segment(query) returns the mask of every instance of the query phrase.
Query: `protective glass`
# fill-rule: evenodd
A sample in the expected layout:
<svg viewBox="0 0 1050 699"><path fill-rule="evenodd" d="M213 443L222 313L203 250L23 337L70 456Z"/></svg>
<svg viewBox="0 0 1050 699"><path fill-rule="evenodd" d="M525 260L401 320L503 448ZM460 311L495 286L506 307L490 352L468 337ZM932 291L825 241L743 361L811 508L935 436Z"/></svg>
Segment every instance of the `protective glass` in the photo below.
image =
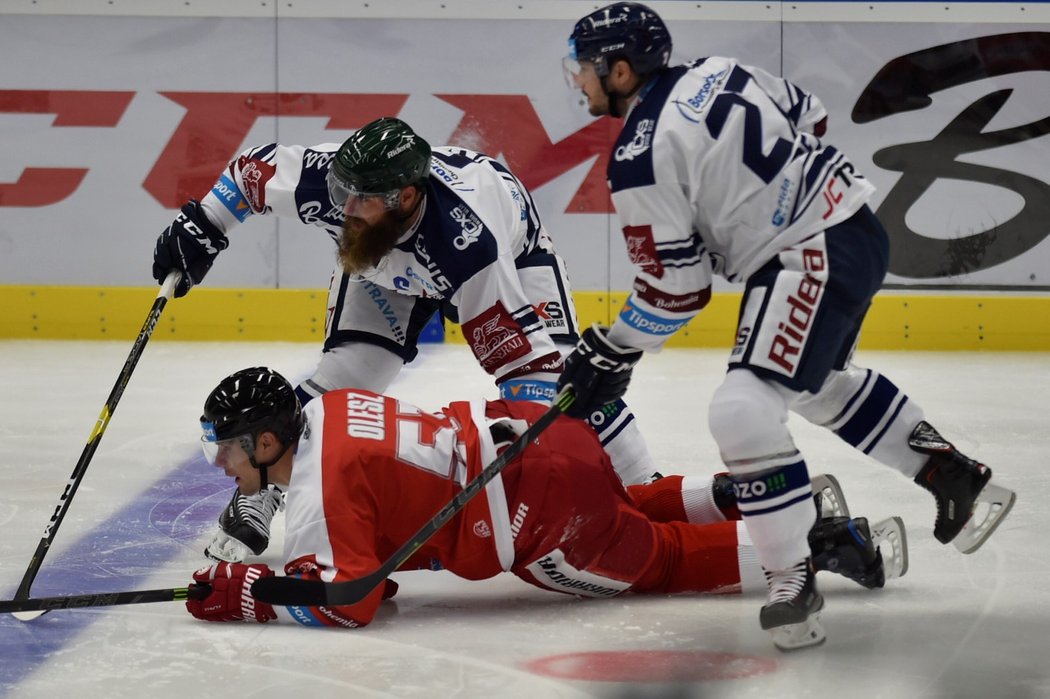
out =
<svg viewBox="0 0 1050 699"><path fill-rule="evenodd" d="M357 208L367 200L376 199L382 201L384 211L396 210L400 203L400 189L395 189L384 192L363 192L357 189L351 184L342 180L336 176L333 168L329 168L326 179L328 189L331 200L342 211L346 212L348 207Z"/></svg>

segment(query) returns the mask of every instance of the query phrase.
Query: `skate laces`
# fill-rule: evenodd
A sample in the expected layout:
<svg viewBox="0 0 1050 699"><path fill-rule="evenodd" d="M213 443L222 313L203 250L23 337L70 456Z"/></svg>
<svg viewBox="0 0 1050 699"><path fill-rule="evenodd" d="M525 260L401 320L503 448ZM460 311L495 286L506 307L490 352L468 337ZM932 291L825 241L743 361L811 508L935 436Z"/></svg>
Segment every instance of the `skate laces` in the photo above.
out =
<svg viewBox="0 0 1050 699"><path fill-rule="evenodd" d="M764 570L769 591L767 603L772 604L783 602L789 603L799 597L806 583L808 574L808 567L807 562L803 560L791 568L783 570L772 571Z"/></svg>

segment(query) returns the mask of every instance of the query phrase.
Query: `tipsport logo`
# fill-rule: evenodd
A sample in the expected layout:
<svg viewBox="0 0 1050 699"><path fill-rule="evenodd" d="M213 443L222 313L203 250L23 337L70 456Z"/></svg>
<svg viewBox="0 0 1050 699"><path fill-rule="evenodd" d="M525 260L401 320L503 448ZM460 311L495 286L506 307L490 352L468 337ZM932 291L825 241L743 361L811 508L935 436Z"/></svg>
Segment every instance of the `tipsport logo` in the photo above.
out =
<svg viewBox="0 0 1050 699"><path fill-rule="evenodd" d="M890 273L912 279L930 279L963 275L987 269L1021 256L1050 236L1050 183L1046 178L980 163L1010 153L1009 163L1035 147L1035 140L1050 135L1050 114L1024 124L1022 107L1044 96L1040 93L1024 91L1024 79L1019 77L1020 88L999 87L990 80L982 97L965 99L966 104L928 139L887 146L873 153L873 162L880 168L901 174L876 211L891 237ZM1010 74L1050 70L1050 32L1020 32L981 37L937 46L893 59L880 70L859 96L851 115L857 124L873 123L906 112L931 109L934 95L951 100L953 90L971 89L981 81ZM938 231L914 230L907 215L936 187L956 186L961 182L992 192L1005 189L1015 194L1023 205L991 213L991 220L940 221L959 228L947 237L927 235Z"/></svg>

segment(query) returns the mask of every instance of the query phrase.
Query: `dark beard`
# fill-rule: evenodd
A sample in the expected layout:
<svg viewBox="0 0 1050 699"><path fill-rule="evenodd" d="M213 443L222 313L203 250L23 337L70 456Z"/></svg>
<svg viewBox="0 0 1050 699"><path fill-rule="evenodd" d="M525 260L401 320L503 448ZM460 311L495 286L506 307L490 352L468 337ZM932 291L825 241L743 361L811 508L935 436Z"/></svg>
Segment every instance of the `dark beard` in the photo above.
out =
<svg viewBox="0 0 1050 699"><path fill-rule="evenodd" d="M365 226L359 235L350 232L350 217L345 221L338 245L338 258L345 273L359 275L378 266L382 259L392 251L402 234L401 224L391 212L384 212L382 218L376 223L370 226Z"/></svg>

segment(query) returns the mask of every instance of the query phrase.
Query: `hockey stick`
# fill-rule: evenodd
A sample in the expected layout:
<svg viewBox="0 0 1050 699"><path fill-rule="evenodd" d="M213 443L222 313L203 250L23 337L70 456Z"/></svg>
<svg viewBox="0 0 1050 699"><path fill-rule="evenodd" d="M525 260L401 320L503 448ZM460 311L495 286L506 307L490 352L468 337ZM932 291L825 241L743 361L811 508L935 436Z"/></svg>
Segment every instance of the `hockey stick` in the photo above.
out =
<svg viewBox="0 0 1050 699"><path fill-rule="evenodd" d="M181 275L177 270L168 274L134 343L128 357L89 437L84 449L51 517L15 595L15 601L28 600L31 587L61 523L75 494L122 395L166 304L172 295ZM47 612L45 607L43 611L14 616L24 621L31 620Z"/></svg>
<svg viewBox="0 0 1050 699"><path fill-rule="evenodd" d="M90 593L81 595L18 599L0 602L0 613L9 613L14 614L36 612L45 613L52 610L121 605L173 601L184 601L188 599L205 599L212 589L207 585L192 584L188 587L182 588L144 590L108 593Z"/></svg>
<svg viewBox="0 0 1050 699"><path fill-rule="evenodd" d="M253 597L273 605L296 606L332 606L353 604L363 599L406 561L450 519L455 515L497 475L524 451L526 447L554 422L558 416L574 402L575 395L567 388L558 395L550 408L474 478L461 491L375 571L363 577L344 582L328 583L318 580L307 580L290 576L272 576L261 578L252 584L251 592Z"/></svg>

